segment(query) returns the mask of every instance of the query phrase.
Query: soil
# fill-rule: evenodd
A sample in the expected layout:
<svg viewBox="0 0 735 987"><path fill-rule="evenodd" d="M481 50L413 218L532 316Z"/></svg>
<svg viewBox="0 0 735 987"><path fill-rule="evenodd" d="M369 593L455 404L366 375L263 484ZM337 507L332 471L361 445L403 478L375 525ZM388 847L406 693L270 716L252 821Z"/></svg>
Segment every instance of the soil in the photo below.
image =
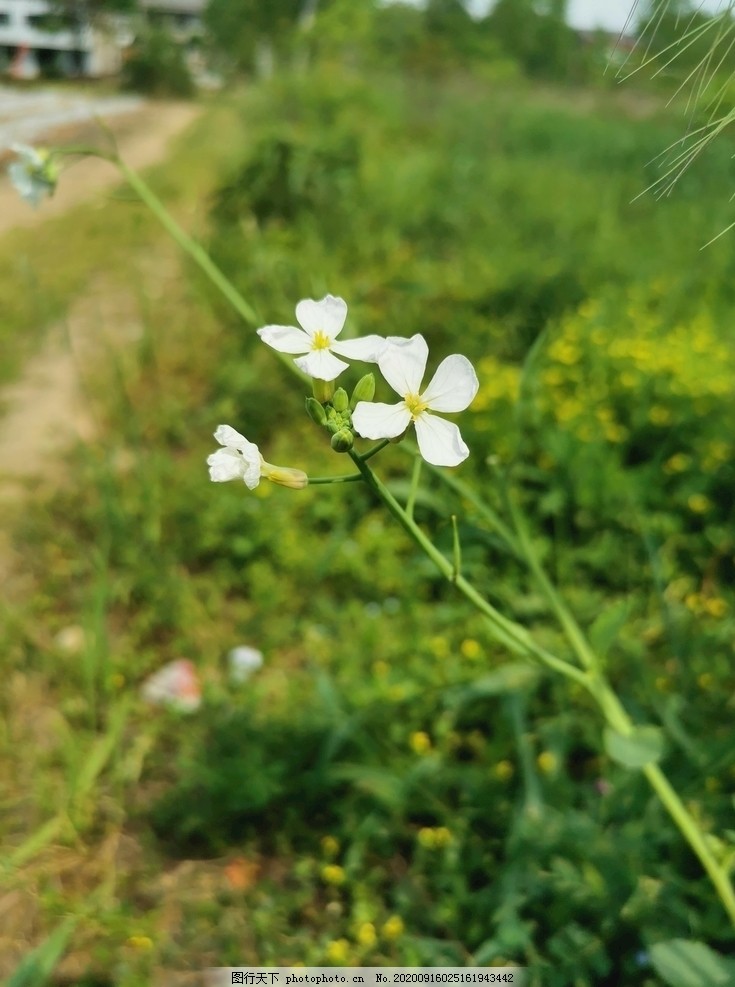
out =
<svg viewBox="0 0 735 987"><path fill-rule="evenodd" d="M92 158L86 158L75 162L64 170L63 185L53 198L46 201L35 210L20 198L5 176L0 181L0 236L13 228L35 226L120 183L119 173L107 162ZM148 103L139 111L115 118L109 125L117 140L119 149L126 162L137 170L148 167L163 158L169 141L198 115L200 109L193 103ZM47 143L82 144L105 147L107 139L95 124L82 127L67 127L47 135Z"/></svg>
<svg viewBox="0 0 735 987"><path fill-rule="evenodd" d="M20 378L0 391L0 511L10 518L11 508L20 509L28 485L37 481L48 482L56 467L58 471L63 453L77 438L89 439L94 433L94 424L85 398L81 368L89 355L90 340L95 336L99 346L99 325L105 325L108 333L124 341L135 322L128 297L122 297L120 287L100 282L91 284L83 296L77 299L61 324L51 327L39 352L28 362ZM54 198L35 210L21 200L5 176L0 181L0 235L20 226L35 226L121 183L118 172L105 161L91 158L78 161L64 174L63 185ZM194 120L200 111L195 104L149 103L140 111L115 119L111 125L124 160L138 171L164 159L170 140ZM0 585L17 568L11 548L11 532L0 528ZM97 127L67 128L48 137L48 141L78 142L102 139Z"/></svg>

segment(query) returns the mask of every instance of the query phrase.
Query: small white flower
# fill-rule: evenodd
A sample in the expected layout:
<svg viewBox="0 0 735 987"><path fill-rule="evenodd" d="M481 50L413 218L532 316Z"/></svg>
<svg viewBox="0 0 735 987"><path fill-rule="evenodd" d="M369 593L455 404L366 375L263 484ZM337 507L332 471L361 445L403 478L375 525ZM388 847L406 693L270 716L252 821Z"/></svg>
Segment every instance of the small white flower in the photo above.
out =
<svg viewBox="0 0 735 987"><path fill-rule="evenodd" d="M263 666L263 656L261 652L249 646L238 646L230 651L228 655L229 679L236 684L240 684L246 681L252 674Z"/></svg>
<svg viewBox="0 0 735 987"><path fill-rule="evenodd" d="M417 334L409 339L390 337L378 362L381 372L389 384L404 400L394 405L381 403L359 402L353 413L353 425L360 436L372 439L394 438L401 435L414 421L420 453L428 463L438 466L456 466L470 454L456 425L434 415L429 411L458 412L466 409L476 395L479 385L477 377L470 361L457 353L444 359L424 392L420 391L428 357L428 346L423 337Z"/></svg>
<svg viewBox="0 0 735 987"><path fill-rule="evenodd" d="M303 471L287 467L278 467L265 462L257 446L228 425L219 425L213 436L224 447L209 456L207 460L211 480L215 482L225 482L241 478L249 489L257 487L262 477L284 486L294 489L302 489L308 484L308 478Z"/></svg>
<svg viewBox="0 0 735 987"><path fill-rule="evenodd" d="M345 322L348 307L342 298L329 295L318 301L308 299L300 301L296 307L296 318L302 328L273 325L266 326L258 330L258 334L263 341L278 351L289 354L305 354L294 361L299 368L312 378L327 381L333 380L349 366L334 354L361 361L376 362L385 345L385 339L376 335L372 335L353 340L337 341Z"/></svg>
<svg viewBox="0 0 735 987"><path fill-rule="evenodd" d="M11 163L8 167L8 174L12 183L23 199L36 207L45 196L51 196L55 189L57 178L57 172L47 151L38 150L30 146L22 144L13 144L10 149L18 156L18 160Z"/></svg>
<svg viewBox="0 0 735 987"><path fill-rule="evenodd" d="M178 659L167 664L145 680L141 688L141 695L144 700L154 705L166 706L181 712L192 712L199 708L201 701L201 687L195 667L189 659Z"/></svg>

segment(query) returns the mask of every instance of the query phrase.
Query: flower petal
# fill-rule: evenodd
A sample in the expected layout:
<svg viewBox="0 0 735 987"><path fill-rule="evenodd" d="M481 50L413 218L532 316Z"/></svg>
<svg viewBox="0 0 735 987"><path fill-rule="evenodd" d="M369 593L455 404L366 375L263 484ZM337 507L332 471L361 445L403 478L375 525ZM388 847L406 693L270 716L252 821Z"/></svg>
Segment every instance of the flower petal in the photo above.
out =
<svg viewBox="0 0 735 987"><path fill-rule="evenodd" d="M425 461L436 466L456 466L469 456L469 449L463 441L458 427L453 423L425 412L416 418L415 424L418 443L420 452Z"/></svg>
<svg viewBox="0 0 735 987"><path fill-rule="evenodd" d="M320 301L308 299L300 301L296 307L296 316L299 323L311 338L316 332L321 331L331 339L336 338L342 330L346 319L347 311L347 305L343 299L328 294Z"/></svg>
<svg viewBox="0 0 735 987"><path fill-rule="evenodd" d="M378 362L381 355L387 344L386 339L377 335L369 335L361 338L334 342L331 347L331 351L353 360L368 362Z"/></svg>
<svg viewBox="0 0 735 987"><path fill-rule="evenodd" d="M328 349L315 350L299 358L294 361L297 367L313 378L328 381L333 380L346 369L350 366L336 357Z"/></svg>
<svg viewBox="0 0 735 987"><path fill-rule="evenodd" d="M363 402L358 402L352 417L352 423L358 434L365 438L374 439L393 438L402 434L409 426L411 419L411 414L403 401L393 405L383 403Z"/></svg>
<svg viewBox="0 0 735 987"><path fill-rule="evenodd" d="M43 165L44 159L37 149L29 145L21 143L12 143L10 149L30 166L37 168Z"/></svg>
<svg viewBox="0 0 735 987"><path fill-rule="evenodd" d="M425 370L428 357L428 346L425 340L419 333L408 339L397 337L389 337L385 348L379 358L378 363L381 372L391 387L404 398L409 394L418 394Z"/></svg>
<svg viewBox="0 0 735 987"><path fill-rule="evenodd" d="M258 446L251 442L229 425L219 425L214 434L214 438L223 446L238 450L244 453L255 454L259 454Z"/></svg>
<svg viewBox="0 0 735 987"><path fill-rule="evenodd" d="M430 409L442 412L457 412L465 410L477 394L479 383L474 368L467 358L458 354L446 357L440 364L425 391L421 396Z"/></svg>
<svg viewBox="0 0 735 987"><path fill-rule="evenodd" d="M257 330L257 333L264 342L280 352L291 354L301 354L309 351L311 347L311 336L300 328L274 325L269 325Z"/></svg>
<svg viewBox="0 0 735 987"><path fill-rule="evenodd" d="M245 464L241 455L233 449L224 448L218 450L207 458L207 463L209 467L210 479L214 482L225 482L244 477Z"/></svg>

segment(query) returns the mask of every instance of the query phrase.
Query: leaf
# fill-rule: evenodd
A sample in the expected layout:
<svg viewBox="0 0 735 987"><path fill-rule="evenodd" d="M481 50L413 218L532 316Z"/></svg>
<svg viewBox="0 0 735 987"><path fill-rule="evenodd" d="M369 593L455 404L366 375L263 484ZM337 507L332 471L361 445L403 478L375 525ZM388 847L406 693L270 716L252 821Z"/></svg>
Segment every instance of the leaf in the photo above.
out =
<svg viewBox="0 0 735 987"><path fill-rule="evenodd" d="M711 949L705 943L689 940L675 939L666 942L658 943L651 947L650 954L652 964L658 975L671 987L735 987L735 962L725 958Z"/></svg>
<svg viewBox="0 0 735 987"><path fill-rule="evenodd" d="M511 662L500 667L494 671L477 679L467 686L449 692L446 703L451 706L460 706L478 699L506 694L529 688L535 683L538 677L538 671L527 663L521 662Z"/></svg>
<svg viewBox="0 0 735 987"><path fill-rule="evenodd" d="M56 839L62 831L67 822L66 813L60 813L45 823L37 830L22 844L13 851L9 859L9 864L13 867L19 867L34 856L47 845Z"/></svg>
<svg viewBox="0 0 735 987"><path fill-rule="evenodd" d="M362 791L370 795L389 808L394 809L401 806L405 799L406 785L401 777L391 772L356 764L342 764L333 768L332 775L336 780L349 782Z"/></svg>
<svg viewBox="0 0 735 987"><path fill-rule="evenodd" d="M64 953L79 921L78 917L70 916L56 928L52 934L39 946L24 958L6 983L6 987L42 987L47 984L54 970Z"/></svg>
<svg viewBox="0 0 735 987"><path fill-rule="evenodd" d="M636 727L629 735L623 735L607 727L604 732L604 744L607 754L616 762L628 768L638 769L661 760L664 750L664 737L663 732L660 728L653 726Z"/></svg>
<svg viewBox="0 0 735 987"><path fill-rule="evenodd" d="M619 600L602 610L590 627L588 637L593 650L600 658L604 658L627 620L631 610L631 600Z"/></svg>

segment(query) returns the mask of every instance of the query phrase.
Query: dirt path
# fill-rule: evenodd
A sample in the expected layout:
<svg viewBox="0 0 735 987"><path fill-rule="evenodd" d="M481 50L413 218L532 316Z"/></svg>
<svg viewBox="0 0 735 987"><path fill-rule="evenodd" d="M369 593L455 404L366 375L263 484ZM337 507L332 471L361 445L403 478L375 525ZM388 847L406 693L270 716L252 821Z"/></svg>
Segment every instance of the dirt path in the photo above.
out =
<svg viewBox="0 0 735 987"><path fill-rule="evenodd" d="M119 174L110 164L97 159L90 158L77 161L64 171L63 186L54 197L35 210L20 198L5 175L0 181L0 236L14 228L35 226L52 216L56 216L120 182ZM164 157L169 140L193 121L200 111L194 103L148 103L142 110L113 119L109 125L116 136L120 150L127 163L136 169L144 169ZM48 140L60 143L86 143L104 148L106 138L95 125L82 128L66 128L53 134Z"/></svg>
<svg viewBox="0 0 735 987"><path fill-rule="evenodd" d="M90 438L95 429L84 393L80 370L90 359L90 339L101 340L100 326L105 326L118 345L136 333L136 313L131 310L131 294L107 279L98 279L77 299L63 321L50 328L42 348L28 363L18 380L0 390L0 406L5 410L0 417L0 511L10 519L14 510L21 509L29 481L48 482L64 451L78 438ZM58 215L120 183L117 171L107 163L91 158L76 164L64 176L62 189L54 199L35 210L21 200L6 178L0 179L0 235L15 227L39 225L50 216ZM170 139L193 121L200 111L193 104L149 104L141 111L114 121L113 127L124 159L136 169L145 168L164 158ZM11 548L11 532L0 528L0 583L18 567ZM65 133L65 139L79 139L78 129L76 135ZM91 140L95 134L87 132L81 139Z"/></svg>

